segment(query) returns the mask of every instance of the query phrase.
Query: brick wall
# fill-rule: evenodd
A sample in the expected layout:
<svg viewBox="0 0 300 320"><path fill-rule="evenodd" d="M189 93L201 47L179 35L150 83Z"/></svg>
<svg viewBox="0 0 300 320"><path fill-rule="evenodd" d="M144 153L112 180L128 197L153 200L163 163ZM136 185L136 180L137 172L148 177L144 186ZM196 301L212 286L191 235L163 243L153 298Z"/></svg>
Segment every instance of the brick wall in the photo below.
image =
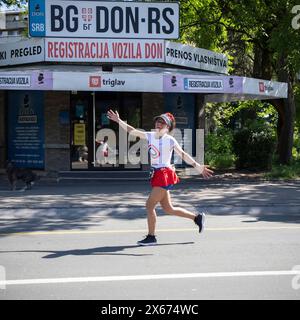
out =
<svg viewBox="0 0 300 320"><path fill-rule="evenodd" d="M5 167L6 155L6 134L5 111L5 91L0 91L0 169L2 169Z"/></svg>
<svg viewBox="0 0 300 320"><path fill-rule="evenodd" d="M45 93L45 170L50 174L62 170L70 170L70 151L69 147L70 139L70 128L68 124L60 124L60 113L63 111L70 111L70 93L61 91L49 91Z"/></svg>

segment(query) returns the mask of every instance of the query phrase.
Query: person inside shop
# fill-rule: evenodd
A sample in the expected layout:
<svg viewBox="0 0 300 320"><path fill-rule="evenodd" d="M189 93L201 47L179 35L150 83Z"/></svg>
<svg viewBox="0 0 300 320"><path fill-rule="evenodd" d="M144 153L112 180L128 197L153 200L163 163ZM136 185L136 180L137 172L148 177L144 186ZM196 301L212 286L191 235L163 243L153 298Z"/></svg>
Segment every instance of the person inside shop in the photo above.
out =
<svg viewBox="0 0 300 320"><path fill-rule="evenodd" d="M96 137L96 141L99 145L96 152L96 160L98 164L103 165L107 163L108 163L109 152L113 153L113 149L111 149L108 143L108 136L104 136L103 140L98 140Z"/></svg>

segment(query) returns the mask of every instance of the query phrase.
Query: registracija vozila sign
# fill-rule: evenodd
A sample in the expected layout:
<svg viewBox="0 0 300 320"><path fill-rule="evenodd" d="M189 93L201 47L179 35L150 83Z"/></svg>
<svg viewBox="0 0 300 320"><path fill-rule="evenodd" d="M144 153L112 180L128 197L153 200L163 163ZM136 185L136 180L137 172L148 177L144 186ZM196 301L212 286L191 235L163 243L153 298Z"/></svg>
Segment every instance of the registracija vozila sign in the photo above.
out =
<svg viewBox="0 0 300 320"><path fill-rule="evenodd" d="M175 2L157 2L153 3L149 2L126 2L84 1L55 0L29 0L29 32L30 36L35 37L98 38L114 38L177 39L179 36L179 4Z"/></svg>

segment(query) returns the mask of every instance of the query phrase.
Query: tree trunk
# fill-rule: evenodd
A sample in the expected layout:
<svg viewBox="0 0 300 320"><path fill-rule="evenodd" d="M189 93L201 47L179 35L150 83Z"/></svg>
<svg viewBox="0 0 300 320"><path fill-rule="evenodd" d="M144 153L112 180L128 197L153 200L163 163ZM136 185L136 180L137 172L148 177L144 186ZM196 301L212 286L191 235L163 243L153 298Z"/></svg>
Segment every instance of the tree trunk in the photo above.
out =
<svg viewBox="0 0 300 320"><path fill-rule="evenodd" d="M288 98L284 99L270 100L269 102L275 107L278 112L279 118L278 117L277 132L278 141L277 148L277 152L280 164L290 164L292 157L293 140L294 132L295 110L295 103L292 84L288 79Z"/></svg>
<svg viewBox="0 0 300 320"><path fill-rule="evenodd" d="M288 70L287 65L286 57L283 53L278 61L278 69L277 71L278 81L288 83L288 99L283 99L269 100L268 102L274 106L278 112L277 135L277 152L280 165L281 164L289 164L292 158L293 138L294 132L295 110L295 101L293 91L293 81L291 75ZM255 49L255 56L253 70L253 77L269 80L271 79L271 69L270 53L267 49L256 46Z"/></svg>

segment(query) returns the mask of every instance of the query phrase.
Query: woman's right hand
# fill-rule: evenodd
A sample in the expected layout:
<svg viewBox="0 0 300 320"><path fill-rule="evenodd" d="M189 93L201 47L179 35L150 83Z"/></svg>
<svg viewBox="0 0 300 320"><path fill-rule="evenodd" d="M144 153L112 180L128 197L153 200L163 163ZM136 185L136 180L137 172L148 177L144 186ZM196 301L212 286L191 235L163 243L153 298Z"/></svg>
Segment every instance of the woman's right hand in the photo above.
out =
<svg viewBox="0 0 300 320"><path fill-rule="evenodd" d="M110 109L107 113L107 117L111 120L115 122L119 123L120 119L119 115L117 111L114 111Z"/></svg>

